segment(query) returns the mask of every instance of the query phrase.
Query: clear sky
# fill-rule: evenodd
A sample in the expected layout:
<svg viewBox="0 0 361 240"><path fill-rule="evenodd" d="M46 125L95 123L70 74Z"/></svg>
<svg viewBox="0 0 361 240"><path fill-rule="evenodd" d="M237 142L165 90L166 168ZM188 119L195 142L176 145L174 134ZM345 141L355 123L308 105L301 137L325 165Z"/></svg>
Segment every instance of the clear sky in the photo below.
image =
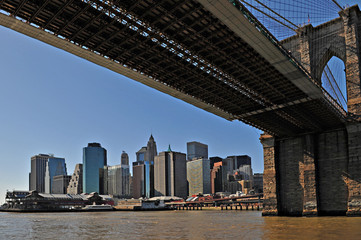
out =
<svg viewBox="0 0 361 240"><path fill-rule="evenodd" d="M82 148L90 142L99 142L108 150L108 165L120 164L120 155L123 150L129 154L130 162L135 161L135 152L145 146L152 132L157 144L158 152L167 150L170 143L173 151L186 152L186 141L199 141L209 145L209 156L248 155L252 157L252 165L254 172L263 172L263 153L259 139L260 131L237 121L233 122L228 121L106 69L63 51L0 26L0 179L0 203L4 203L4 196L7 189L28 190L28 182L31 156L41 153L53 153L56 157L65 157L69 176L73 173L75 165L82 162Z"/></svg>

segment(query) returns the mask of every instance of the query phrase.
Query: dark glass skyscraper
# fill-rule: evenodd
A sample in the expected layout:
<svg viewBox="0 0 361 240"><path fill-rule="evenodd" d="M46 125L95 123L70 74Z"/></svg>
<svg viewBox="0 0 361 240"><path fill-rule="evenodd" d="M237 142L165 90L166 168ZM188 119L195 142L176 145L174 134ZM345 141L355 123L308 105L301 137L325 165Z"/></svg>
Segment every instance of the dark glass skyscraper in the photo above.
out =
<svg viewBox="0 0 361 240"><path fill-rule="evenodd" d="M46 162L45 182L45 193L55 193L53 190L52 186L53 178L56 176L67 176L67 172L65 160L64 158L59 158L51 156L50 158L49 156L47 163Z"/></svg>
<svg viewBox="0 0 361 240"><path fill-rule="evenodd" d="M201 158L208 159L208 145L198 142L194 141L192 142L187 142L187 159L188 161L193 159L196 158Z"/></svg>
<svg viewBox="0 0 361 240"><path fill-rule="evenodd" d="M102 148L99 143L89 143L88 146L83 148L83 192L88 193L94 192L103 193L103 182L102 175L104 167L107 165L107 154L106 149Z"/></svg>

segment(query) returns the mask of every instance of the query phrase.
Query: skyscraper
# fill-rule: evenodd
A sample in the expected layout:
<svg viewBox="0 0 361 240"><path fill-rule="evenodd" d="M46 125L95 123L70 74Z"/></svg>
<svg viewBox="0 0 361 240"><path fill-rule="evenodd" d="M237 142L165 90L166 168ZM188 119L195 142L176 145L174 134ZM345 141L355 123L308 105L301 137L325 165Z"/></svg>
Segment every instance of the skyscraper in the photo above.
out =
<svg viewBox="0 0 361 240"><path fill-rule="evenodd" d="M104 180L107 181L105 194L114 195L112 196L119 198L126 198L130 197L129 176L129 168L124 168L124 167L120 165L116 165L114 166L105 166L104 169Z"/></svg>
<svg viewBox="0 0 361 240"><path fill-rule="evenodd" d="M29 175L29 189L30 191L35 190L40 193L44 193L45 191L45 178L46 164L50 155L44 154L37 154L39 155L32 156L31 159L31 171Z"/></svg>
<svg viewBox="0 0 361 240"><path fill-rule="evenodd" d="M198 142L194 141L192 142L187 142L187 160L191 160L194 158L201 158L208 159L208 145Z"/></svg>
<svg viewBox="0 0 361 240"><path fill-rule="evenodd" d="M157 150L156 143L153 136L151 135L147 144L147 147L142 147L136 154L137 158L137 162L133 163L133 198L145 197L149 198L154 196L154 158L157 154Z"/></svg>
<svg viewBox="0 0 361 240"><path fill-rule="evenodd" d="M67 192L67 188L69 184L69 182L71 178L71 176L62 175L58 175L53 177L52 182L51 193L58 194L66 194Z"/></svg>
<svg viewBox="0 0 361 240"><path fill-rule="evenodd" d="M128 167L129 169L129 157L128 155L124 150L121 155L121 165L125 167Z"/></svg>
<svg viewBox="0 0 361 240"><path fill-rule="evenodd" d="M133 171L132 188L133 192L132 194L133 198L137 199L141 197L145 197L145 193L144 178L145 177L144 173L144 169L145 165L144 166L144 161L136 161L138 162L133 162Z"/></svg>
<svg viewBox="0 0 361 240"><path fill-rule="evenodd" d="M154 162L154 159L157 154L157 150L156 143L153 138L152 133L147 144L146 157L145 161L152 162Z"/></svg>
<svg viewBox="0 0 361 240"><path fill-rule="evenodd" d="M62 175L63 176L67 176L67 172L65 160L64 158L59 158L51 156L50 156L47 161L46 165L45 178L45 193L54 193L52 190L52 182L54 177Z"/></svg>
<svg viewBox="0 0 361 240"><path fill-rule="evenodd" d="M137 152L136 153L136 161L139 162L144 162L146 158L147 147L143 147Z"/></svg>
<svg viewBox="0 0 361 240"><path fill-rule="evenodd" d="M107 154L106 149L102 148L99 143L89 143L88 146L83 148L83 191L86 193L97 192L101 194L104 192L103 185L104 182L102 178L102 175L104 168L107 164Z"/></svg>
<svg viewBox="0 0 361 240"><path fill-rule="evenodd" d="M210 172L210 160L202 158L193 158L193 160L189 161L187 161L187 178L189 186L189 195L196 195L200 193L203 194L209 194L211 193Z"/></svg>
<svg viewBox="0 0 361 240"><path fill-rule="evenodd" d="M183 198L186 198L188 194L187 195L186 166L186 154L177 152L162 152L157 156L155 157L154 164L154 182L155 196L175 196Z"/></svg>
<svg viewBox="0 0 361 240"><path fill-rule="evenodd" d="M128 197L132 196L131 195L130 186L130 174L129 161L129 157L127 153L123 151L121 155L121 166L122 176L122 180L121 185L122 183L122 189L121 196Z"/></svg>
<svg viewBox="0 0 361 240"><path fill-rule="evenodd" d="M226 170L229 174L233 174L236 171L240 174L241 180L248 180L252 181L253 179L253 174L251 166L251 159L252 158L247 155L242 155L238 156L229 156L225 159L224 160L227 164Z"/></svg>
<svg viewBox="0 0 361 240"><path fill-rule="evenodd" d="M123 151L121 155L121 163L120 165L112 166L105 166L104 169L104 181L106 181L104 189L106 189L106 193L114 196L120 198L126 198L130 197L130 185L129 180L130 176L129 167L129 159L128 154Z"/></svg>
<svg viewBox="0 0 361 240"><path fill-rule="evenodd" d="M218 192L223 192L223 186L225 179L223 172L223 162L221 161L217 162L215 162L213 167L211 171L211 193L214 194Z"/></svg>
<svg viewBox="0 0 361 240"><path fill-rule="evenodd" d="M218 162L222 162L223 158L216 156L215 157L211 157L209 158L210 160L210 168L213 169L214 164Z"/></svg>
<svg viewBox="0 0 361 240"><path fill-rule="evenodd" d="M81 164L76 164L74 172L71 178L67 189L67 193L70 194L81 194L83 191L83 165Z"/></svg>

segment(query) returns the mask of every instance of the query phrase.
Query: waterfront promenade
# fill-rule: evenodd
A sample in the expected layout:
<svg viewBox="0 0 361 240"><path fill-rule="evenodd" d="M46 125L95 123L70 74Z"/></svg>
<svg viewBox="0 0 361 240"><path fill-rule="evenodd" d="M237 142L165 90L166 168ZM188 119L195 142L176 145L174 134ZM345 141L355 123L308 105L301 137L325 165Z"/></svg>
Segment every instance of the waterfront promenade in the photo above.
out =
<svg viewBox="0 0 361 240"><path fill-rule="evenodd" d="M114 212L80 213L31 213L27 214L7 213L0 213L0 225L1 239L198 239L274 239L358 239L361 235L361 218L339 217L298 218L284 217L261 217L261 212L257 211L163 211L159 212Z"/></svg>

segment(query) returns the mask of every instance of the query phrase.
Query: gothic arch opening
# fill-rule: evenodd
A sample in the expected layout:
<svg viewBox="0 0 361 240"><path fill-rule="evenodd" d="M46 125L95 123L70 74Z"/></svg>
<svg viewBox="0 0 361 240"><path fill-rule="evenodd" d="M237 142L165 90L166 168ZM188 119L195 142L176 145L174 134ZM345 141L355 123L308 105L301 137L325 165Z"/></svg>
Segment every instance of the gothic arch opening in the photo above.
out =
<svg viewBox="0 0 361 240"><path fill-rule="evenodd" d="M333 55L324 67L321 78L322 85L329 94L347 111L347 95L346 80L345 65L343 61L339 58Z"/></svg>

